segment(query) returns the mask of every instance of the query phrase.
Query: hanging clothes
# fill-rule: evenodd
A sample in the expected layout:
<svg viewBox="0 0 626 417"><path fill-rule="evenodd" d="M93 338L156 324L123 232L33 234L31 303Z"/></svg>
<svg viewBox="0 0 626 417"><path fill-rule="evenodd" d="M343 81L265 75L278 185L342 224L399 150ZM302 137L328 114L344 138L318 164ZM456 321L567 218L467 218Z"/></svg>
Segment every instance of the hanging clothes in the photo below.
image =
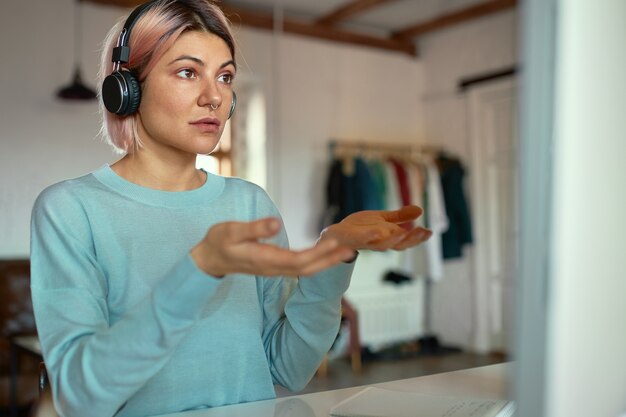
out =
<svg viewBox="0 0 626 417"><path fill-rule="evenodd" d="M355 187L357 191L357 201L358 203L355 211L370 210L380 210L384 207L383 202L379 197L376 182L367 163L360 157L354 158L355 168Z"/></svg>
<svg viewBox="0 0 626 417"><path fill-rule="evenodd" d="M424 199L426 183L425 169L422 164L417 162L405 165L411 198L411 204L421 207L424 211L421 217L415 220L415 226L426 227L426 221L428 209L424 203ZM415 276L420 276L425 277L429 275L428 255L426 245L422 244L406 250L405 268L410 269Z"/></svg>
<svg viewBox="0 0 626 417"><path fill-rule="evenodd" d="M443 264L442 237L449 227L449 221L446 210L445 204L445 200L441 183L441 178L438 170L434 163L428 162L425 167L427 175L427 182L428 206L425 214L428 227L433 233L430 238L425 242L428 264L428 276L430 280L437 281L443 277Z"/></svg>
<svg viewBox="0 0 626 417"><path fill-rule="evenodd" d="M407 205L412 204L412 185L410 177L410 165L393 158L387 158L388 185L387 189L391 191L388 195L388 210L396 210ZM398 253L398 263L392 272L403 276L412 277L417 276L416 270L420 264L421 257L416 254L421 250L415 247L412 247ZM413 227L413 222L408 222L400 225L410 231Z"/></svg>
<svg viewBox="0 0 626 417"><path fill-rule="evenodd" d="M386 171L384 165L380 160L375 159L371 159L367 161L367 163L373 182L374 186L374 193L376 197L378 209L382 210L386 210L386 181L387 183L386 175Z"/></svg>
<svg viewBox="0 0 626 417"><path fill-rule="evenodd" d="M396 179L400 193L402 205L409 205L411 201L411 197L408 182L407 173L403 163L391 157L389 160L393 168L396 175Z"/></svg>
<svg viewBox="0 0 626 417"><path fill-rule="evenodd" d="M320 230L322 230L331 224L336 223L336 219L340 217L340 213L342 209L343 189L344 183L342 169L342 161L339 159L334 159L331 163L326 184L326 207L323 214L320 226Z"/></svg>
<svg viewBox="0 0 626 417"><path fill-rule="evenodd" d="M464 169L458 160L440 154L434 163L422 155L408 163L404 158L395 158L383 155L365 160L359 156L348 156L334 159L331 163L326 188L327 204L322 223L322 228L340 221L352 213L363 210L396 210L405 205L414 204L424 208L424 215L416 221L406 225L407 229L417 226L423 226L433 230L433 235L426 243L411 251L412 255L402 262L405 271L413 270L415 274L426 276L433 280L439 280L443 275L443 260L462 257L462 246L473 241L469 211L463 190Z"/></svg>
<svg viewBox="0 0 626 417"><path fill-rule="evenodd" d="M384 165L386 183L385 184L386 193L385 204L387 210L399 210L402 206L402 201L400 191L400 187L398 183L395 169L389 161L385 161L383 167Z"/></svg>
<svg viewBox="0 0 626 417"><path fill-rule="evenodd" d="M403 206L410 205L412 200L411 196L409 183L407 171L403 163L393 158L390 158L389 161L395 173L395 177L397 182L400 198L401 204ZM407 222L407 223L400 225L407 230L411 230L413 227L413 222Z"/></svg>
<svg viewBox="0 0 626 417"><path fill-rule="evenodd" d="M384 208L384 202L381 198L376 184L365 161L359 157L352 158L334 159L331 164L326 186L326 207L322 222L322 229L327 226L338 222L354 212L365 210L379 210Z"/></svg>
<svg viewBox="0 0 626 417"><path fill-rule="evenodd" d="M442 249L444 259L450 259L462 257L462 246L473 243L473 239L471 219L463 187L463 182L465 170L459 160L443 155L439 155L436 162L441 178L441 185L443 190L445 206L449 221L449 225L448 229L442 236Z"/></svg>

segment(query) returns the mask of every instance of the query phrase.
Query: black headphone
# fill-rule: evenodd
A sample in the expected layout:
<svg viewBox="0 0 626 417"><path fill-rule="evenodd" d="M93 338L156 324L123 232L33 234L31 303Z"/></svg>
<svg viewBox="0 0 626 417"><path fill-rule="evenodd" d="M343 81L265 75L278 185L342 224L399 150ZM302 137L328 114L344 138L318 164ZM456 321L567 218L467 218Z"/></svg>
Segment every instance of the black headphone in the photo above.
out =
<svg viewBox="0 0 626 417"><path fill-rule="evenodd" d="M102 86L102 97L104 105L109 112L122 116L127 116L132 114L137 111L141 100L141 88L138 80L133 72L129 70L122 69L122 65L128 62L130 55L130 49L128 45L131 30L140 16L159 0L152 0L141 5L134 9L128 17L125 23L118 39L117 46L113 48L112 56L113 68L113 72L104 79ZM234 112L236 105L236 95L233 91L232 103L228 117L230 119Z"/></svg>

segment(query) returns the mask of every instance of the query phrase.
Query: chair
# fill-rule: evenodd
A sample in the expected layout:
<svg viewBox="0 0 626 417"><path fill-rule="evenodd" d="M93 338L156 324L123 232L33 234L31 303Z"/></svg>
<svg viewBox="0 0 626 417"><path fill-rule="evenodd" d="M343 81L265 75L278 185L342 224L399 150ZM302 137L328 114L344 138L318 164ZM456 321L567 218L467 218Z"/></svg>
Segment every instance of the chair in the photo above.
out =
<svg viewBox="0 0 626 417"><path fill-rule="evenodd" d="M39 367L39 394L41 395L45 391L50 390L49 382L47 372L47 370L44 362L40 362Z"/></svg>
<svg viewBox="0 0 626 417"><path fill-rule="evenodd" d="M342 297L342 317L348 321L350 332L349 351L351 359L352 370L356 372L360 371L362 366L361 353L361 348L358 323L358 313L346 299Z"/></svg>
<svg viewBox="0 0 626 417"><path fill-rule="evenodd" d="M59 417L54 407L51 390L45 365L42 361L39 366L39 397L31 413L30 417Z"/></svg>
<svg viewBox="0 0 626 417"><path fill-rule="evenodd" d="M12 341L16 337L36 334L35 322L32 307L30 291L30 263L28 259L14 259L10 260L0 260L0 383L3 387L8 386L10 404L0 404L0 408L8 407L11 416L17 416L20 410L28 409L37 396L36 385L37 361L22 355Z"/></svg>
<svg viewBox="0 0 626 417"><path fill-rule="evenodd" d="M341 317L348 322L349 334L350 332L348 350L350 355L352 371L359 372L362 367L361 348L358 324L358 313L346 299L342 297L341 302ZM321 363L317 373L320 376L326 376L328 368L328 356L326 356Z"/></svg>

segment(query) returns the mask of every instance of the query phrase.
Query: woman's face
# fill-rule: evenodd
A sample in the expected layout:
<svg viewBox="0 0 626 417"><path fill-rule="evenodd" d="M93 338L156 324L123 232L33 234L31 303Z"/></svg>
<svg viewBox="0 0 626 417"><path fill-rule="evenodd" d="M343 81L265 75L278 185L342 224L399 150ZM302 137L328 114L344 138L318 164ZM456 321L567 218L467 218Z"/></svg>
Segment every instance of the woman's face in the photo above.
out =
<svg viewBox="0 0 626 417"><path fill-rule="evenodd" d="M138 130L139 136L145 148L157 151L196 154L207 154L217 146L229 114L233 93L231 84L236 70L228 45L219 37L210 33L195 31L190 31L182 34L170 48L157 62L142 84L142 100L138 111L139 117Z"/></svg>

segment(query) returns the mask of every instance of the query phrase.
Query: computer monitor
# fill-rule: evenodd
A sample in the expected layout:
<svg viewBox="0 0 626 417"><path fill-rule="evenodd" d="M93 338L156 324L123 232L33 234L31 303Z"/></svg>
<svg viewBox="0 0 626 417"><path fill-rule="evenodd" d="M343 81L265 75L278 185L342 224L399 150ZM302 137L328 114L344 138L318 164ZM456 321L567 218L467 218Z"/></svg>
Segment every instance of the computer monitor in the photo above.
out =
<svg viewBox="0 0 626 417"><path fill-rule="evenodd" d="M576 0L528 0L522 3L521 138L521 227L515 385L520 417L622 416L626 411L626 207L626 82L626 2L619 0L584 2Z"/></svg>

